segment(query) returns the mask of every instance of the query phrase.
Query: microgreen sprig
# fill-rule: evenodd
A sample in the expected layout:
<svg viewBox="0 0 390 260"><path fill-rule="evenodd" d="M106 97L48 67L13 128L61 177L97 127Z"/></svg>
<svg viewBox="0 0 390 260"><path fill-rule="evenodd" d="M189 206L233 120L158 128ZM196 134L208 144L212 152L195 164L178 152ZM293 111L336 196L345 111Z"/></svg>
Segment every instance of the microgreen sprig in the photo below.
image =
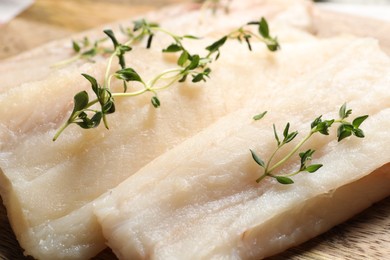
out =
<svg viewBox="0 0 390 260"><path fill-rule="evenodd" d="M88 129L98 127L102 119L107 130L108 126L106 115L110 114L115 112L114 98L131 97L140 95L150 91L153 95L151 101L152 105L156 108L160 107L161 103L157 95L157 92L170 87L176 82L185 82L190 75L193 83L204 81L208 78L211 72L209 64L219 59L220 54L220 50L227 40L230 39L232 34L226 35L205 48L206 54L202 56L198 54L191 53L184 45L183 40L188 39L196 40L198 37L190 35L179 36L162 28L157 24L141 19L135 22L132 31L125 31L130 39L124 44L120 43L112 30L105 30L104 32L112 42L114 48L111 53L106 70L103 84L99 84L95 78L86 74L82 74L90 83L96 98L91 101L87 92L83 91L75 95L74 100L74 108L68 119L55 135L53 139L55 141L64 130L71 124L76 124L83 128ZM125 58L125 54L133 49L130 45L135 42L147 37L147 48L151 47L153 37L156 32L161 32L171 37L173 42L161 51L167 53L179 53L177 61L177 67L163 71L148 81L144 80L133 68L126 66ZM113 93L111 90L111 81L115 78L123 81L124 87L124 91L120 93ZM141 89L131 92L127 92L127 83L131 82L141 84ZM113 60L116 56L118 58L120 69L115 72L110 74ZM260 28L266 26L268 31L268 25L263 17L258 24ZM100 109L91 109L96 104L100 104ZM249 31L245 31L240 29L245 36L249 35ZM278 48L268 49L275 52ZM234 39L240 37L235 35Z"/></svg>
<svg viewBox="0 0 390 260"><path fill-rule="evenodd" d="M196 0L195 2L201 3L201 9L203 10L207 9L211 9L213 14L215 14L216 13L218 9L222 9L225 13L229 13L229 7L231 0L222 1L220 0Z"/></svg>
<svg viewBox="0 0 390 260"><path fill-rule="evenodd" d="M105 42L107 39L106 37L97 40L92 43L90 39L88 37L84 37L81 41L76 41L72 40L72 48L75 54L71 57L68 59L59 62L51 66L54 67L62 67L72 63L78 60L85 60L89 62L94 62L93 58L98 55L104 55L112 53L112 50L108 48L101 46L101 43Z"/></svg>
<svg viewBox="0 0 390 260"><path fill-rule="evenodd" d="M300 161L300 167L294 172L287 174L274 174L274 171L289 160L292 156L296 154L301 147L315 134L329 135L329 130L335 123L339 124L337 131L338 142L352 135L362 139L364 136L363 130L358 127L368 118L368 115L360 116L356 118L351 122L346 121L346 118L352 113L352 109L347 109L346 104L343 104L339 111L339 119L322 120L322 116L317 117L311 124L310 132L286 155L276 163L272 164L273 159L280 149L293 140L299 135L297 131L290 132L290 125L288 122L286 125L283 132L283 139L280 138L276 130L275 124L273 126L274 136L277 144L276 148L266 163L257 155L255 151L250 150L253 160L264 170L262 175L255 181L258 183L266 177L270 177L275 179L282 184L291 184L295 182L290 178L302 172L314 173L324 165L320 164L309 164L315 151L316 150L310 149L299 153ZM261 116L255 116L254 120L261 119L265 114L264 112Z"/></svg>

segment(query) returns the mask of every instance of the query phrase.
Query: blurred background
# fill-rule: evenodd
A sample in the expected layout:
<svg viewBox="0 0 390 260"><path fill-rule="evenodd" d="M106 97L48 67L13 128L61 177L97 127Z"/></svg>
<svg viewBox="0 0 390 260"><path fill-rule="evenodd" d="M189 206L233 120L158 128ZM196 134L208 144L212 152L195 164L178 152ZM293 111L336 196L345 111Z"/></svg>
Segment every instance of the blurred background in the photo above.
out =
<svg viewBox="0 0 390 260"><path fill-rule="evenodd" d="M17 54L23 51L28 50L48 41L65 37L77 32L91 28L95 26L123 19L171 4L183 2L189 2L193 0L0 0L0 60ZM326 6L326 8L347 11L354 13L359 12L359 8L372 15L370 17L383 16L390 18L390 0L317 0L318 4ZM389 9L377 8L385 6ZM374 5L377 9L371 9Z"/></svg>

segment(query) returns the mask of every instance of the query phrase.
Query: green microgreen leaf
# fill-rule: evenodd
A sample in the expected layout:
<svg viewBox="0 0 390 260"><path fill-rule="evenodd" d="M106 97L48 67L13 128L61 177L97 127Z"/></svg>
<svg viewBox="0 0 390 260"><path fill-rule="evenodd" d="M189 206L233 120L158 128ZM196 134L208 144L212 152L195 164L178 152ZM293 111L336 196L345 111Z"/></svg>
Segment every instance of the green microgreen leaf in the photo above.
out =
<svg viewBox="0 0 390 260"><path fill-rule="evenodd" d="M80 45L76 42L74 41L72 41L72 45L73 49L76 53L79 53L81 49Z"/></svg>
<svg viewBox="0 0 390 260"><path fill-rule="evenodd" d="M87 74L80 74L84 77L91 83L92 88L95 94L96 93L98 96L98 89L99 87L96 79L93 77Z"/></svg>
<svg viewBox="0 0 390 260"><path fill-rule="evenodd" d="M311 123L311 132L292 148L292 151L286 153L286 155L276 162L273 162L280 148L295 138L298 133L297 131L290 133L289 131L290 127L290 123L287 123L284 129L283 134L284 138L282 142L280 142L274 123L273 126L274 135L278 145L274 152L271 155L267 162L262 161L258 164L264 169L264 173L255 181L258 183L266 177L271 177L276 179L280 184L290 184L294 182L290 177L294 176L300 173L305 172L313 173L319 170L324 165L320 164L315 164L309 165L315 150L309 149L303 152L299 152L300 162L300 169L289 174L279 175L275 175L273 172L287 162L288 162L293 155L298 152L301 147L317 132L325 135L329 135L329 128L334 124L339 124L337 131L338 142L352 135L360 138L364 138L364 132L359 127L368 116L362 116L355 118L352 123L343 120L353 112L347 108L345 103L339 110L340 119L322 120L322 116L315 118ZM259 157L250 150L255 161Z"/></svg>
<svg viewBox="0 0 390 260"><path fill-rule="evenodd" d="M265 18L263 17L262 17L259 23L259 32L262 37L267 38L269 37L269 27L267 22Z"/></svg>
<svg viewBox="0 0 390 260"><path fill-rule="evenodd" d="M224 45L228 37L226 36L223 37L212 44L206 47L206 51L207 50L211 53L217 52L221 46L222 47Z"/></svg>
<svg viewBox="0 0 390 260"><path fill-rule="evenodd" d="M348 117L352 112L352 110L351 109L347 110L347 106L345 102L340 108L339 113L340 119L344 119Z"/></svg>
<svg viewBox="0 0 390 260"><path fill-rule="evenodd" d="M322 164L315 164L311 165L307 167L306 166L306 171L310 173L314 173L315 172L323 166Z"/></svg>
<svg viewBox="0 0 390 260"><path fill-rule="evenodd" d="M127 82L131 81L135 81L142 82L142 80L138 73L132 68L127 68L116 71L116 72L115 76L119 79L125 80Z"/></svg>
<svg viewBox="0 0 390 260"><path fill-rule="evenodd" d="M322 122L322 115L318 117L311 123L311 129L314 129L318 124Z"/></svg>
<svg viewBox="0 0 390 260"><path fill-rule="evenodd" d="M277 143L279 147L281 143L276 130L275 124L273 124L273 129L275 138L277 142Z"/></svg>
<svg viewBox="0 0 390 260"><path fill-rule="evenodd" d="M267 113L267 111L265 111L261 113L254 116L253 115L253 120L257 121L258 120L262 119Z"/></svg>
<svg viewBox="0 0 390 260"><path fill-rule="evenodd" d="M252 155L253 160L260 166L264 168L265 168L265 164L263 160L259 157L258 156L254 151L250 149L250 151Z"/></svg>
<svg viewBox="0 0 390 260"><path fill-rule="evenodd" d="M186 69L188 70L192 70L198 67L199 65L200 60L200 56L198 55L194 55L189 58L191 61L192 62L188 65Z"/></svg>
<svg viewBox="0 0 390 260"><path fill-rule="evenodd" d="M291 178L283 176L275 176L275 179L281 184L287 185L289 184L293 184L294 182Z"/></svg>
<svg viewBox="0 0 390 260"><path fill-rule="evenodd" d="M160 107L161 104L160 101L157 96L153 96L151 99L151 101L152 105L156 108Z"/></svg>
<svg viewBox="0 0 390 260"><path fill-rule="evenodd" d="M107 29L103 31L111 40L115 48L119 45L118 41L115 36L112 30L111 29Z"/></svg>
<svg viewBox="0 0 390 260"><path fill-rule="evenodd" d="M286 142L286 144L292 141L298 134L298 132L296 131L294 132L293 132L287 135L287 136L284 141L285 144Z"/></svg>
<svg viewBox="0 0 390 260"><path fill-rule="evenodd" d="M359 138L364 138L365 136L363 130L362 130L358 128L352 130L354 135Z"/></svg>
<svg viewBox="0 0 390 260"><path fill-rule="evenodd" d="M285 139L287 138L289 131L290 123L287 123L283 132L283 135Z"/></svg>
<svg viewBox="0 0 390 260"><path fill-rule="evenodd" d="M182 50L183 49L180 45L176 44L172 44L170 45L165 49L161 50L164 52L177 52Z"/></svg>
<svg viewBox="0 0 390 260"><path fill-rule="evenodd" d="M82 121L80 122L74 122L81 127L81 128L86 129L96 128L100 123L103 115L102 112L98 111L100 112L96 112L90 119L85 115L82 116Z"/></svg>
<svg viewBox="0 0 390 260"><path fill-rule="evenodd" d="M338 127L337 133L338 141L339 142L344 139L352 135L352 130L351 130L347 128L346 129L346 125L342 124Z"/></svg>
<svg viewBox="0 0 390 260"><path fill-rule="evenodd" d="M78 111L80 111L86 108L89 102L89 97L87 92L86 91L82 91L78 93L74 96L74 106L72 114L73 114Z"/></svg>
<svg viewBox="0 0 390 260"><path fill-rule="evenodd" d="M353 120L352 124L354 127L355 128L359 128L362 123L368 118L368 115L366 115L358 117Z"/></svg>
<svg viewBox="0 0 390 260"><path fill-rule="evenodd" d="M304 170L308 161L310 161L312 158L312 156L315 151L315 150L310 149L304 152L299 153L299 157L301 158L301 165L300 170Z"/></svg>
<svg viewBox="0 0 390 260"><path fill-rule="evenodd" d="M183 51L180 56L177 63L180 66L184 66L184 64L188 61L189 57L189 53L187 51Z"/></svg>

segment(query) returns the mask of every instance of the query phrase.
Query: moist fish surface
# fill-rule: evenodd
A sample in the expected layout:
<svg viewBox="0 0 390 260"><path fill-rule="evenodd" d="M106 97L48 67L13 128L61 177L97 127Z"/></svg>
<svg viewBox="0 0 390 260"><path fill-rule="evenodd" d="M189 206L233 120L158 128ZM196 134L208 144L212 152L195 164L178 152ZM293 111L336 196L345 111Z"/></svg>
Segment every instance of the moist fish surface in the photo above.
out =
<svg viewBox="0 0 390 260"><path fill-rule="evenodd" d="M260 98L248 102L246 108L228 115L203 131L155 159L95 203L95 211L108 244L120 259L259 259L275 254L309 239L323 232L390 194L390 138L388 131L390 124L390 96L388 89L390 82L390 61L373 40L359 40L350 45L318 69L295 80L284 88L269 90ZM272 124L279 129L289 122L292 130L297 129L300 134L290 145L295 144L309 132L311 122L322 113L324 119L338 118L338 109L345 101L353 111L352 118L369 113L369 119L362 124L366 138L350 138L337 144L336 129L332 129L330 136L314 136L301 150L316 149L312 162L325 165L315 173L303 173L294 177L295 184L284 186L269 178L259 183L255 181L263 172L251 157L249 149L255 150L264 159L269 158L276 147ZM299 166L299 156L279 168L281 174L295 171ZM269 112L259 123L252 120L252 115L265 110ZM290 149L284 149L275 159L281 159Z"/></svg>
<svg viewBox="0 0 390 260"><path fill-rule="evenodd" d="M179 34L191 34L202 37L221 34L246 23L250 20L257 20L263 16L272 21L274 27L290 25L289 30L294 32L298 29L306 31L313 31L313 25L311 19L311 4L301 0L296 1L278 0L274 1L268 0L247 0L245 1L231 1L228 15L222 10L214 14L208 10L200 10L200 4L184 4L163 8L159 11L151 12L130 19L117 22L74 35L70 38L54 41L0 62L0 93L25 83L43 80L50 75L55 74L60 70L72 71L79 75L81 67L86 61L82 59L64 66L55 66L65 60L70 59L75 55L70 41L80 41L87 36L91 44L96 40L104 39L103 29L111 28L120 40L126 39L119 27L133 26L133 20L146 19L151 22L157 22L165 28ZM160 39L161 35L157 34L154 44L164 49L169 42ZM109 42L104 42L103 46L110 48ZM94 60L101 61L100 57L95 57ZM297 39L301 37L295 33Z"/></svg>
<svg viewBox="0 0 390 260"><path fill-rule="evenodd" d="M244 45L234 42L227 43L217 65L212 67L214 76L205 84L177 84L168 90L158 94L163 106L157 110L150 105L150 96L142 96L130 99L120 99L116 100L117 112L109 117L110 131L101 128L90 131L85 131L74 126L69 127L55 143L51 142L53 136L72 109L72 98L78 91L90 88L89 84L80 76L81 72L94 76L101 83L106 65L103 60L97 60L95 64L80 64L79 69L64 69L53 72L43 80L25 83L5 90L0 96L3 108L0 112L0 143L1 193L11 224L20 243L26 253L40 259L75 258L90 258L105 247L105 241L92 210L92 202L101 195L117 185L156 157L215 121L222 116L241 107L246 101L256 96L260 89L272 88L274 84L282 86L297 76L319 65L333 55L332 51L328 51L330 44L335 51L350 43L352 39L337 39L326 41L318 41L308 34L281 26L288 12L281 17L277 14L287 1L276 1L277 5L269 11L281 28L273 32L285 39L283 53L270 53L262 43L253 43L253 52L249 52ZM133 50L127 64L133 67L145 78L149 78L175 65L175 58L161 53L158 49L147 50L142 47ZM195 50L202 48L222 37L222 33L209 36L185 46ZM317 60L311 61L311 55L325 49ZM287 65L289 60L299 60L300 66L296 64ZM113 84L113 90L121 91L121 84ZM226 18L233 27L234 19ZM256 1L261 4L271 4L266 1ZM255 73L247 68L257 68ZM236 26L243 25L240 19ZM297 43L288 43L290 38ZM306 41L301 45L298 39Z"/></svg>

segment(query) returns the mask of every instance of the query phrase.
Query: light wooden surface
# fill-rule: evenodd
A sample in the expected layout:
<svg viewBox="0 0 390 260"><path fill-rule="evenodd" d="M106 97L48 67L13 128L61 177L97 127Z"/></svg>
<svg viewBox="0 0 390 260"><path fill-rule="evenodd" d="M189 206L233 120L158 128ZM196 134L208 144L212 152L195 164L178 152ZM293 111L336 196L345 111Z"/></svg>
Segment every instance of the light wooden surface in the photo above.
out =
<svg viewBox="0 0 390 260"><path fill-rule="evenodd" d="M51 40L65 37L73 33L94 27L94 26L125 18L166 5L185 1L175 0L70 0L36 0L35 4L9 23L0 27L0 59L7 58ZM349 221L338 226L326 233L300 246L289 250L270 259L277 260L294 259L390 259L390 198L387 198ZM346 16L342 16L328 13L317 16L316 25L319 35L324 37L341 32L350 32L363 36L373 36L379 38L384 50L390 53L390 25L374 21L366 21L357 26L357 19ZM7 220L5 210L0 200L0 259L14 260L23 259L30 259L23 256ZM94 259L115 259L114 255L107 249Z"/></svg>

